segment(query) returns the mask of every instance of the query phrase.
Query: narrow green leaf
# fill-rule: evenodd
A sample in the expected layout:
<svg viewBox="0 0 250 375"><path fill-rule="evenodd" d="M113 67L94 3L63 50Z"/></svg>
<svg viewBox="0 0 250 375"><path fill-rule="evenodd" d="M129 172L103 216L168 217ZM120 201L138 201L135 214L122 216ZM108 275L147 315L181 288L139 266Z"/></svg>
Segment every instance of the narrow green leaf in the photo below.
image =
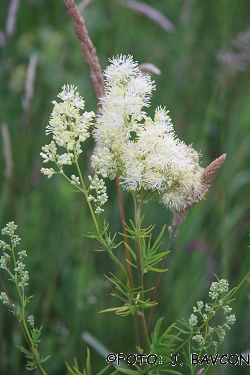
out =
<svg viewBox="0 0 250 375"><path fill-rule="evenodd" d="M91 375L90 359L90 353L89 348L87 348L87 352L86 367L86 373L87 375Z"/></svg>

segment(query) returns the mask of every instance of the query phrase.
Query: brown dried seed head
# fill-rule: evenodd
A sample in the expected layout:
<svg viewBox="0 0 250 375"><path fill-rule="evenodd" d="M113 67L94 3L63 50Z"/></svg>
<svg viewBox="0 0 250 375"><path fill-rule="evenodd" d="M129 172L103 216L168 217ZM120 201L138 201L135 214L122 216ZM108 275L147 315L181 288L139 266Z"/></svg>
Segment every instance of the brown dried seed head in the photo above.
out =
<svg viewBox="0 0 250 375"><path fill-rule="evenodd" d="M93 82L96 95L98 99L103 95L104 91L104 81L102 71L97 57L96 50L91 41L88 34L85 24L84 20L80 14L78 9L75 4L74 0L65 0L65 3L71 15L73 24L74 31L81 42L81 47L84 58L87 64L89 65L90 69L91 78Z"/></svg>
<svg viewBox="0 0 250 375"><path fill-rule="evenodd" d="M201 180L203 184L203 191L204 195L205 195L209 188L209 183L216 172L221 166L225 160L226 158L226 154L222 154L219 158L216 159L211 163L203 171L201 176ZM178 228L186 218L188 211L195 203L193 203L183 211L176 211L173 218L172 225L173 227Z"/></svg>
<svg viewBox="0 0 250 375"><path fill-rule="evenodd" d="M226 158L226 154L223 154L208 165L203 171L201 177L201 179L204 184L208 184L211 180L213 176L216 172L221 166L225 160Z"/></svg>

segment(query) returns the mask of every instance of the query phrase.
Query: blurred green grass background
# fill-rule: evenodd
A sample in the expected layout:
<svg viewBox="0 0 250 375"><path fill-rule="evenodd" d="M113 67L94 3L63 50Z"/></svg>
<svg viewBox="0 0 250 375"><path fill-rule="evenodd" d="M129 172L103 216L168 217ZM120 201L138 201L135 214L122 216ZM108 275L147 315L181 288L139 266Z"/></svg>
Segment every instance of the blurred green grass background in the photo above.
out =
<svg viewBox="0 0 250 375"><path fill-rule="evenodd" d="M182 317L188 318L197 299L208 302L208 289L216 274L221 278L229 279L230 287L236 287L250 268L249 244L250 222L250 14L249 1L217 0L204 1L198 0L146 0L144 4L151 5L173 23L173 31L168 31L148 16L137 12L120 0L92 0L86 8L84 17L89 34L95 46L103 69L108 65L108 58L121 53L130 54L140 63L147 62L155 64L162 72L161 76L153 75L157 88L153 95L150 113L159 105L169 108L177 136L203 154L202 163L204 167L223 153L227 154L226 162L216 175L206 199L191 209L186 220L181 226L167 263L168 272L164 274L158 296L159 304L154 312L153 324L163 315L165 327ZM82 235L93 229L85 202L60 175L48 180L39 173L42 163L39 154L42 146L49 142L44 133L52 107L52 102L63 84L74 84L85 98L87 111L96 110L97 105L88 68L82 56L79 42L74 33L66 7L62 0L24 0L19 3L14 34L7 36L6 25L10 2L5 0L0 2L0 124L6 123L10 134L13 164L11 176L6 175L6 161L4 157L3 132L1 133L0 172L0 225L2 229L9 220L19 225L18 232L22 239L22 246L28 253L27 265L30 276L28 293L35 296L28 307L38 326L43 325L41 349L43 355L53 355L44 366L50 375L66 374L64 360L72 364L75 356L81 369L86 359L86 345L81 337L82 332L89 332L114 352L135 353L133 326L132 318L120 318L110 314L97 314L101 310L118 303L110 295L110 289L103 274L117 271L106 254L92 251L99 246ZM26 374L25 360L15 345L25 344L18 323L5 307L0 305L0 375ZM250 310L249 283L244 284L232 305L238 321L227 334L222 352L241 353L250 350ZM164 225L171 223L172 215L156 201L145 206L146 224L156 223L155 236ZM115 185L112 181L108 184L109 202L105 211L113 233L121 230L119 210ZM33 96L24 109L26 75L31 56L37 57ZM105 366L105 360L92 350L93 374ZM234 374L239 371L233 366L210 369L211 374ZM87 141L81 158L82 168L86 167L93 144ZM133 216L132 203L128 193L123 193L127 219ZM246 365L240 368L241 375L250 373ZM154 282L155 276L148 275L148 285ZM9 292L12 297L14 291L9 284ZM122 258L123 248L117 252ZM167 232L164 239L167 244Z"/></svg>

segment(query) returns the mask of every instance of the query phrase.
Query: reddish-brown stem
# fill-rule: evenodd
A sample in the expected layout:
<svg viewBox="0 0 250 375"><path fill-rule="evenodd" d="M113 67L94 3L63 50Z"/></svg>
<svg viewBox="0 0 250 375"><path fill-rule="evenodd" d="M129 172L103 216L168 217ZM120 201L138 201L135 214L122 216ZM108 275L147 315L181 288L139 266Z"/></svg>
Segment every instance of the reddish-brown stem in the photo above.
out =
<svg viewBox="0 0 250 375"><path fill-rule="evenodd" d="M129 245L127 234L126 226L125 225L126 221L124 207L122 196L121 189L119 182L119 178L117 174L116 177L116 185L117 189L119 206L122 224L122 229L124 236L126 258L129 262L131 259L131 255L126 245ZM137 345L139 345L140 341L139 327L137 314L136 316L134 313L133 317L135 332L135 336ZM131 287L133 288L134 287L134 283L132 269L131 263L127 262L128 275Z"/></svg>
<svg viewBox="0 0 250 375"><path fill-rule="evenodd" d="M128 240L126 226L125 227L126 220L125 215L123 202L121 190L120 186L119 181L118 175L116 175L116 184L117 188L119 205L120 209L120 213L122 222L122 229L124 236L124 243L127 245L129 245ZM127 262L128 273L130 284L133 289L134 286L134 282L133 278L132 269L131 265ZM126 245L125 247L126 255L126 259L129 261L131 261L131 255Z"/></svg>
<svg viewBox="0 0 250 375"><path fill-rule="evenodd" d="M187 212L188 211L180 213L178 212L177 211L174 215L173 222L172 220L172 225L168 228L170 236L168 244L166 251L169 252L171 245L176 234L179 226L185 219ZM152 303L156 301L156 299L159 287L163 272L160 272L158 275L157 281L155 286L153 295L152 299ZM152 315L154 306L153 305L150 309L148 317L147 326L147 330L149 331ZM168 252L164 257L162 262L161 269L162 270L164 269L167 258Z"/></svg>
<svg viewBox="0 0 250 375"><path fill-rule="evenodd" d="M159 286L162 276L163 272L160 272L158 276L157 281L155 286L154 291L152 298L152 302L155 302L156 300L157 295ZM150 309L147 322L147 331L149 331L149 329L150 325L154 306L153 305ZM162 270L164 269L168 254L166 254L163 259L161 267L161 271Z"/></svg>

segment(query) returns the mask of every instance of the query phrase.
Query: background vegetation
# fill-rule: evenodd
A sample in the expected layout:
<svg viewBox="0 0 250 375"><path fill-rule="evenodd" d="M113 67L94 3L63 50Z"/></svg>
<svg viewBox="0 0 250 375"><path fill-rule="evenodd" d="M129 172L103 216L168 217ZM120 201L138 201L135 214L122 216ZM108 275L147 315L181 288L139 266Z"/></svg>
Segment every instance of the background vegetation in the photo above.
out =
<svg viewBox="0 0 250 375"><path fill-rule="evenodd" d="M93 0L82 4L90 3L83 13L89 34L97 50L102 68L106 67L109 58L120 53L133 55L136 61L154 63L163 74L153 76L157 86L152 101L152 110L159 105L169 108L178 137L203 153L202 165L206 166L215 158L226 152L228 158L217 175L206 199L191 209L179 232L167 261L168 272L164 274L158 297L159 305L155 310L154 322L163 315L165 327L181 317L188 318L196 300L208 300L208 289L214 274L229 280L230 287L236 286L249 269L250 192L250 18L249 1L217 0L204 1L198 0L145 0L146 4L151 5L172 22L172 30L168 31L148 16L137 12L120 0ZM6 123L10 134L13 169L6 161L4 151L4 130L2 130L0 161L0 228L13 219L19 226L18 233L22 239L22 247L28 251L27 263L30 276L29 294L35 295L28 307L38 326L43 324L42 355L53 355L44 367L52 375L66 374L64 360L72 364L75 356L81 368L86 359L86 344L82 337L82 332L89 332L108 347L111 352L135 352L132 318L120 318L110 314L97 314L101 310L111 306L113 301L104 275L115 268L106 254L92 251L98 246L81 235L92 229L85 203L59 175L48 180L39 173L42 163L39 154L42 146L49 142L45 137L45 127L49 118L53 100L63 84L74 84L85 98L87 111L96 110L97 105L88 69L84 61L65 6L62 0L21 0L17 14L15 29L11 36L6 27L10 1L5 0L0 2L0 124ZM26 374L24 357L15 346L23 343L22 334L15 319L4 306L0 306L0 374L5 375ZM245 283L233 304L233 310L237 319L236 325L227 334L227 340L221 351L231 353L242 353L250 350L250 317L249 283ZM149 204L146 210L148 224L156 222L156 236L165 223L170 224L173 215L155 201ZM115 183L108 183L109 201L106 211L113 232L121 230L119 211ZM33 95L25 101L27 70L31 56L36 63ZM93 373L105 365L105 360L92 349ZM233 367L213 368L216 374L234 374L239 370ZM87 141L86 152L82 157L83 169L94 145ZM130 197L123 193L127 218L133 217L130 211ZM249 370L247 366L240 368L241 374L247 374Z"/></svg>

